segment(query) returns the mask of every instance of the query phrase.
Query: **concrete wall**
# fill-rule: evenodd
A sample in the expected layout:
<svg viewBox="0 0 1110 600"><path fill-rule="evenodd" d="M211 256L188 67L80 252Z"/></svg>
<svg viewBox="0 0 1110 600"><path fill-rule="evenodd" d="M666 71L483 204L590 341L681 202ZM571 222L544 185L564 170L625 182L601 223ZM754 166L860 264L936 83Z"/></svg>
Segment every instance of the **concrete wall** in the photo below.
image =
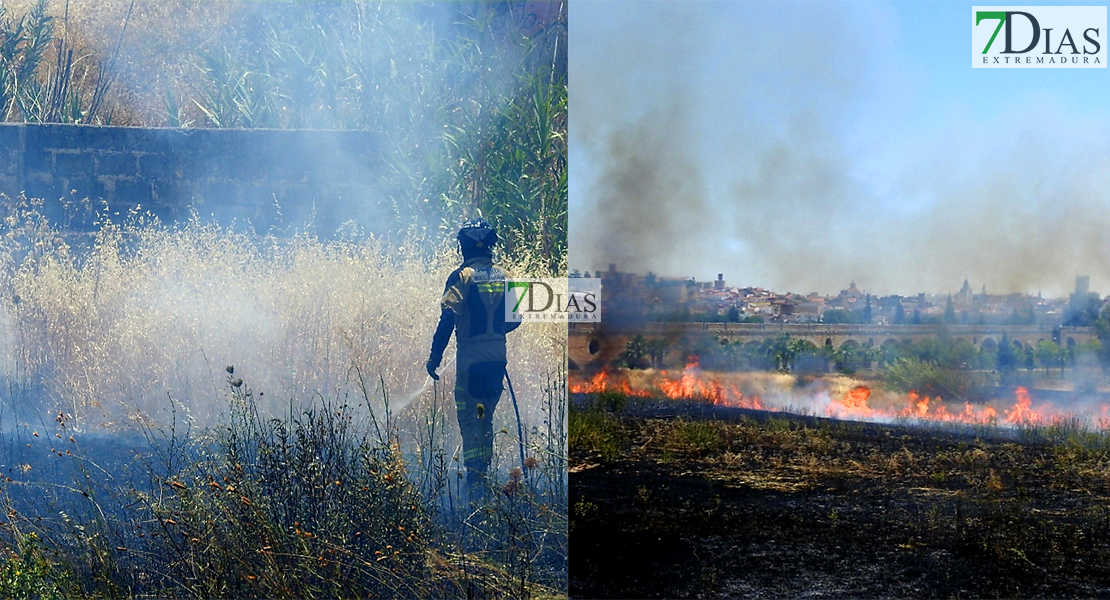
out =
<svg viewBox="0 0 1110 600"><path fill-rule="evenodd" d="M29 198L44 198L50 217L75 230L90 230L96 209L106 202L110 212L123 216L136 205L168 222L186 218L194 208L200 216L224 222L247 219L260 231L292 224L301 226L315 206L315 223L323 233L350 219L368 225L380 219L381 194L374 189L381 173L377 137L368 132L97 127L53 124L0 124L0 192L13 199L23 192ZM92 199L92 210L82 207L77 200Z"/></svg>

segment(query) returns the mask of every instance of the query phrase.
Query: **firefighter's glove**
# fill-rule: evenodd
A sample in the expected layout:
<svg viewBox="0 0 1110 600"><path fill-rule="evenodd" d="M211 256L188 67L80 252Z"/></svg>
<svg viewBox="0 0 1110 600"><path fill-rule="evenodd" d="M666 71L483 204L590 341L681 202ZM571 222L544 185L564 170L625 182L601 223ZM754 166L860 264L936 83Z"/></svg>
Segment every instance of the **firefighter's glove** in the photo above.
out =
<svg viewBox="0 0 1110 600"><path fill-rule="evenodd" d="M436 373L436 369L439 367L442 357L433 355L432 354L426 364L426 369L429 376L434 380L438 381L441 378Z"/></svg>

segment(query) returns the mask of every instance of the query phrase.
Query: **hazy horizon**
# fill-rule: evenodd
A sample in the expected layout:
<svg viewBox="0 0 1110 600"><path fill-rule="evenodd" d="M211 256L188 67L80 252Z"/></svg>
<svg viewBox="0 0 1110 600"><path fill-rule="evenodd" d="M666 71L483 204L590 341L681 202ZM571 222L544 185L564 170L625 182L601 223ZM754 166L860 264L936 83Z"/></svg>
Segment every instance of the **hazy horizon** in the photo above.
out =
<svg viewBox="0 0 1110 600"><path fill-rule="evenodd" d="M961 3L582 2L570 9L570 268L594 271L615 262L621 270L711 280L720 272L731 285L832 296L852 282L876 295L957 292L966 278L976 292L1042 294L1062 298L1074 290L1076 275L1091 275L1091 292L1110 293L1110 85L1103 69L971 69L969 62L971 6Z"/></svg>
<svg viewBox="0 0 1110 600"><path fill-rule="evenodd" d="M866 289L853 280L834 290L827 291L811 290L805 291L793 289L776 289L729 280L727 273L719 273L724 276L725 287L732 288L756 288L782 295L787 294L793 294L807 296L814 294L824 297L834 297L854 284L860 292L878 297L894 295L906 298L915 297L922 293L927 296L938 297L957 294L963 286L963 280L954 290L921 290L902 292L892 292L888 294L875 294ZM987 295L1008 295L1016 293L1035 297L1042 296L1046 299L1066 300L1075 290L1074 284L1072 288L1059 295L1053 295L1046 293L1042 290L1007 292L993 291L987 287L986 291ZM651 269L639 272L622 269L618 263L616 267L618 272L645 276L650 273L661 278L690 278L699 283L712 282L718 279L716 275L706 278L701 278L690 275L675 275L660 273ZM974 282L968 281L969 286L973 294L978 295L983 293L983 285L976 286ZM602 269L590 269L589 274L592 278L600 271L608 271L608 264ZM1090 292L1098 293L1098 290L1091 289ZM1100 293L1100 298L1105 295ZM1105 297L1110 298L1110 294Z"/></svg>

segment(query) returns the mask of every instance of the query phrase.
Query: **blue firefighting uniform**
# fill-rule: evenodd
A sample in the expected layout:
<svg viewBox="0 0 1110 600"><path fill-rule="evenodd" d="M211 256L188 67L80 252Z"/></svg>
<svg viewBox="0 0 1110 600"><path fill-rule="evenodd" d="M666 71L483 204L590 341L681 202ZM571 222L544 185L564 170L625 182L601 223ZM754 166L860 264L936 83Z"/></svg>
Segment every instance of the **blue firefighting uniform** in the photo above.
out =
<svg viewBox="0 0 1110 600"><path fill-rule="evenodd" d="M441 317L433 339L431 354L437 365L454 329L457 346L455 400L458 421L463 443L463 458L470 485L483 479L492 459L492 418L503 389L506 365L506 333L516 328L520 322L505 322L505 274L493 265L491 257L483 255L467 259L448 278L441 301Z"/></svg>

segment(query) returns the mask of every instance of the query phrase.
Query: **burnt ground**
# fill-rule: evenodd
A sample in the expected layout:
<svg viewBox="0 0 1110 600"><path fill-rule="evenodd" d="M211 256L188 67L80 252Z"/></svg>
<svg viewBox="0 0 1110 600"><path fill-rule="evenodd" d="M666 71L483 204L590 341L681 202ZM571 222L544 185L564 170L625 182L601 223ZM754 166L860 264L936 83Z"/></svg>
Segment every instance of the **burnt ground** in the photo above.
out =
<svg viewBox="0 0 1110 600"><path fill-rule="evenodd" d="M580 407L571 411L570 538L570 596L575 597L667 598L678 597L865 598L942 597L1110 597L1110 439L1063 428L1000 434L991 430L962 431L865 424L733 410L641 406L615 413Z"/></svg>

